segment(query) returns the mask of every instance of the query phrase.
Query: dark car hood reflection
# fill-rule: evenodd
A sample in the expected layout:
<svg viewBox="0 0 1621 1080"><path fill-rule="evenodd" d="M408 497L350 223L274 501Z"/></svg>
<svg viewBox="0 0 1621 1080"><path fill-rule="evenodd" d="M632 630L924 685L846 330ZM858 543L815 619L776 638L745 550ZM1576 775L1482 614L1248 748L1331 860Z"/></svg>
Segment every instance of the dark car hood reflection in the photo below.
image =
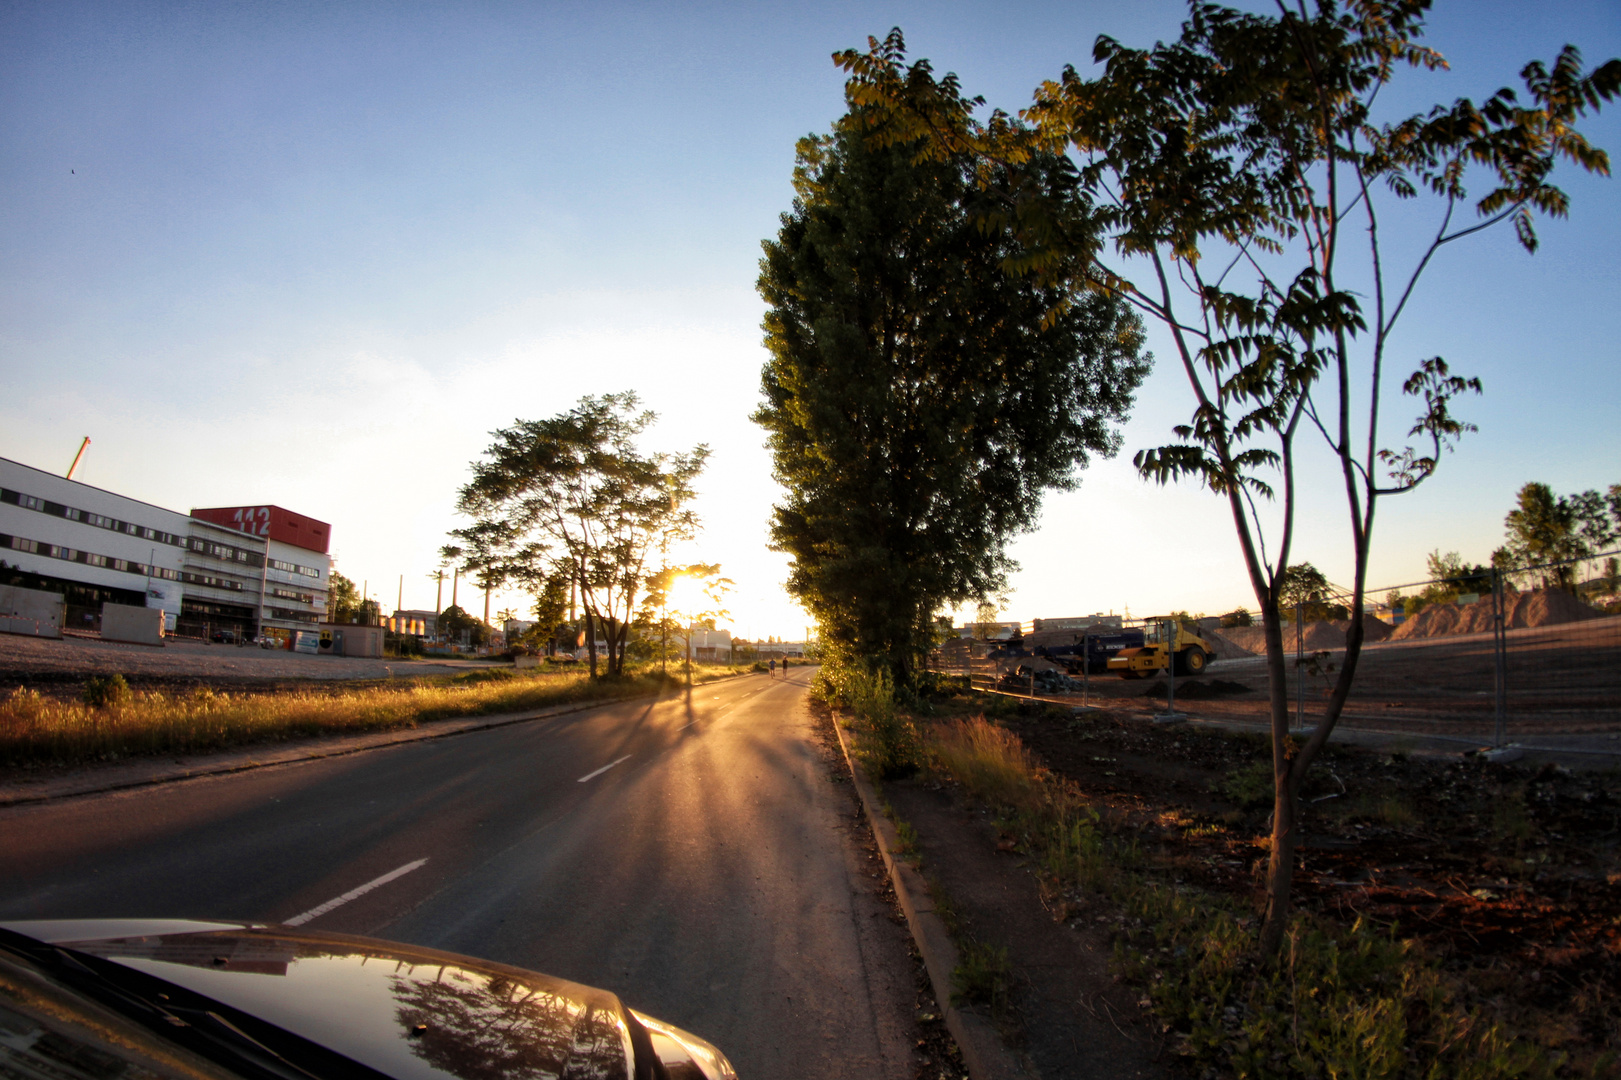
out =
<svg viewBox="0 0 1621 1080"><path fill-rule="evenodd" d="M540 1080L545 1077L591 1080L629 1077L633 1054L625 1010L614 994L529 972L401 946L379 950L376 942L349 942L338 936L249 929L234 929L61 943L137 969L302 1035L399 1080Z"/></svg>

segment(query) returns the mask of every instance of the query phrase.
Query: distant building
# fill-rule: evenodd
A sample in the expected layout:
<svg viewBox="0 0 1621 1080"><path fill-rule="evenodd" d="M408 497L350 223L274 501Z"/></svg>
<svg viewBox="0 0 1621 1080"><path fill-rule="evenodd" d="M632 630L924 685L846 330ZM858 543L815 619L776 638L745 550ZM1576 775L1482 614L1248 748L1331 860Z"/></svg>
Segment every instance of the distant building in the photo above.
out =
<svg viewBox="0 0 1621 1080"><path fill-rule="evenodd" d="M693 629L689 631L673 630L668 639L671 646L680 654L684 654L687 647L687 636L691 638L692 660L704 662L720 662L729 660L732 654L733 640L730 630Z"/></svg>
<svg viewBox="0 0 1621 1080"><path fill-rule="evenodd" d="M224 631L243 638L262 634L285 639L298 629L314 630L326 613L331 561L327 553L330 525L275 507L232 507L194 510L189 516L0 458L0 557L17 584L65 595L65 629L97 629L103 602L163 609L167 631L207 638Z"/></svg>
<svg viewBox="0 0 1621 1080"><path fill-rule="evenodd" d="M275 506L248 506L193 509L192 519L214 526L251 552L254 540L260 545L257 551L261 572L258 590L256 620L261 632L284 639L296 630L315 630L327 617L331 564L328 553L331 525ZM238 568L252 565L251 555L245 562L240 551L235 556Z"/></svg>
<svg viewBox="0 0 1621 1080"><path fill-rule="evenodd" d="M434 611L422 609L397 609L393 615L397 625L403 625L404 629L397 631L402 633L433 637L437 635L437 622L438 614Z"/></svg>
<svg viewBox="0 0 1621 1080"><path fill-rule="evenodd" d="M1041 618L1033 620L1032 629L1037 632L1053 630L1085 630L1093 628L1101 629L1105 628L1117 630L1123 628L1123 616L1102 613L1085 616L1056 618Z"/></svg>
<svg viewBox="0 0 1621 1080"><path fill-rule="evenodd" d="M1022 624L1018 622L997 622L987 623L973 622L957 628L958 637L972 639L983 637L988 640L1004 640L1020 636L1022 632Z"/></svg>

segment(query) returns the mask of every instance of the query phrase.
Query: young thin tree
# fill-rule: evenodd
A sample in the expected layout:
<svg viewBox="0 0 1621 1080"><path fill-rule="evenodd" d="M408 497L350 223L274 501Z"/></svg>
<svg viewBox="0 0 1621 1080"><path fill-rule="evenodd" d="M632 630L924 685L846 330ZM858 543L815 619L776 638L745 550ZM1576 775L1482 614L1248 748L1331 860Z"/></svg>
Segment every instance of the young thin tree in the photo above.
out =
<svg viewBox="0 0 1621 1080"><path fill-rule="evenodd" d="M1275 796L1262 950L1274 955L1285 936L1299 827L1298 791L1339 718L1355 676L1364 633L1360 618L1352 619L1344 661L1314 734L1292 754L1279 602L1296 522L1300 434L1314 431L1330 449L1346 503L1353 561L1353 611L1360 616L1378 501L1414 489L1436 470L1442 452L1472 427L1451 415L1454 399L1481 389L1437 357L1418 361L1400 387L1422 403L1402 442L1392 446L1382 428L1393 335L1437 251L1498 225L1510 225L1527 251L1536 249L1535 215L1565 215L1569 199L1549 180L1557 160L1606 175L1609 161L1575 126L1621 88L1621 60L1584 74L1578 50L1568 46L1550 67L1535 61L1522 70L1527 104L1508 88L1479 105L1465 99L1408 117L1379 123L1374 100L1402 67L1441 68L1445 59L1419 42L1428 0L1324 0L1278 4L1265 16L1194 1L1178 40L1139 50L1099 37L1092 55L1104 74L1087 80L1072 69L1041 87L1021 126L996 114L989 125L961 127L955 98L905 78L891 41L834 58L862 83L857 97L899 117L891 128L926 134L936 156L976 161L982 178L1033 154L1069 151L1083 195L1092 200L1108 243L1090 246L1089 284L1129 303L1168 329L1195 402L1193 415L1172 444L1137 454L1141 474L1161 483L1194 478L1226 500L1265 627ZM1043 192L1007 192L997 206L1034 250L1026 267L1040 278L1063 270L1058 257L1076 246ZM1410 259L1393 266L1382 225L1389 200L1432 200L1435 230ZM1465 179L1487 177L1471 221Z"/></svg>
<svg viewBox="0 0 1621 1080"><path fill-rule="evenodd" d="M592 676L598 676L595 638L599 627L607 647L606 674L620 676L629 627L650 569L650 559L664 538L688 539L697 532L697 517L687 505L695 495L692 484L709 455L703 444L684 454L644 454L636 442L657 415L637 409L637 395L629 392L582 398L572 410L546 420L520 422L492 433L496 440L473 466L474 479L462 489L457 510L473 519L473 525L456 532L490 573L529 582L562 566L574 580L585 616Z"/></svg>

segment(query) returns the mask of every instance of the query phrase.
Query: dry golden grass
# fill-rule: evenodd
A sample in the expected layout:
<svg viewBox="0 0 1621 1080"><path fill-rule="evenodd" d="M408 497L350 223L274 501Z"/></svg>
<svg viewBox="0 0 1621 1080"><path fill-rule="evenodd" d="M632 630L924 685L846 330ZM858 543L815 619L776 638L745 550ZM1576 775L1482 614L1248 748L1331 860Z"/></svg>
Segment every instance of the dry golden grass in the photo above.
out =
<svg viewBox="0 0 1621 1080"><path fill-rule="evenodd" d="M1013 807L1025 807L1041 797L1034 759L1015 734L988 721L982 715L955 722L937 729L930 742L930 748L949 772L974 796L989 803Z"/></svg>
<svg viewBox="0 0 1621 1080"><path fill-rule="evenodd" d="M594 683L583 670L519 673L497 668L439 681L415 681L394 686L265 693L225 693L204 689L188 693L136 692L105 705L55 701L27 688L17 690L0 702L0 765L70 764L145 755L199 752L263 741L413 727L436 720L527 711L563 704L679 690L679 681L652 671ZM699 682L731 674L728 668L706 668L693 673Z"/></svg>

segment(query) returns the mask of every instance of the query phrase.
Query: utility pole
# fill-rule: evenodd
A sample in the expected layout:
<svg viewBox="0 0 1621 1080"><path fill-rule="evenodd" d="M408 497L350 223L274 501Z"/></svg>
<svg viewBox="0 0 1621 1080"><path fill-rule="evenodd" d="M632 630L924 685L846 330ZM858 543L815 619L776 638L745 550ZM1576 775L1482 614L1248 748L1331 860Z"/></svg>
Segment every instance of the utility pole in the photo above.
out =
<svg viewBox="0 0 1621 1080"><path fill-rule="evenodd" d="M399 597L396 608L397 612L403 608L403 574L401 574L399 580Z"/></svg>
<svg viewBox="0 0 1621 1080"><path fill-rule="evenodd" d="M261 581L260 586L256 637L262 638L264 635L265 603L268 581L268 566L270 561L268 553L268 537L265 551L261 557Z"/></svg>

